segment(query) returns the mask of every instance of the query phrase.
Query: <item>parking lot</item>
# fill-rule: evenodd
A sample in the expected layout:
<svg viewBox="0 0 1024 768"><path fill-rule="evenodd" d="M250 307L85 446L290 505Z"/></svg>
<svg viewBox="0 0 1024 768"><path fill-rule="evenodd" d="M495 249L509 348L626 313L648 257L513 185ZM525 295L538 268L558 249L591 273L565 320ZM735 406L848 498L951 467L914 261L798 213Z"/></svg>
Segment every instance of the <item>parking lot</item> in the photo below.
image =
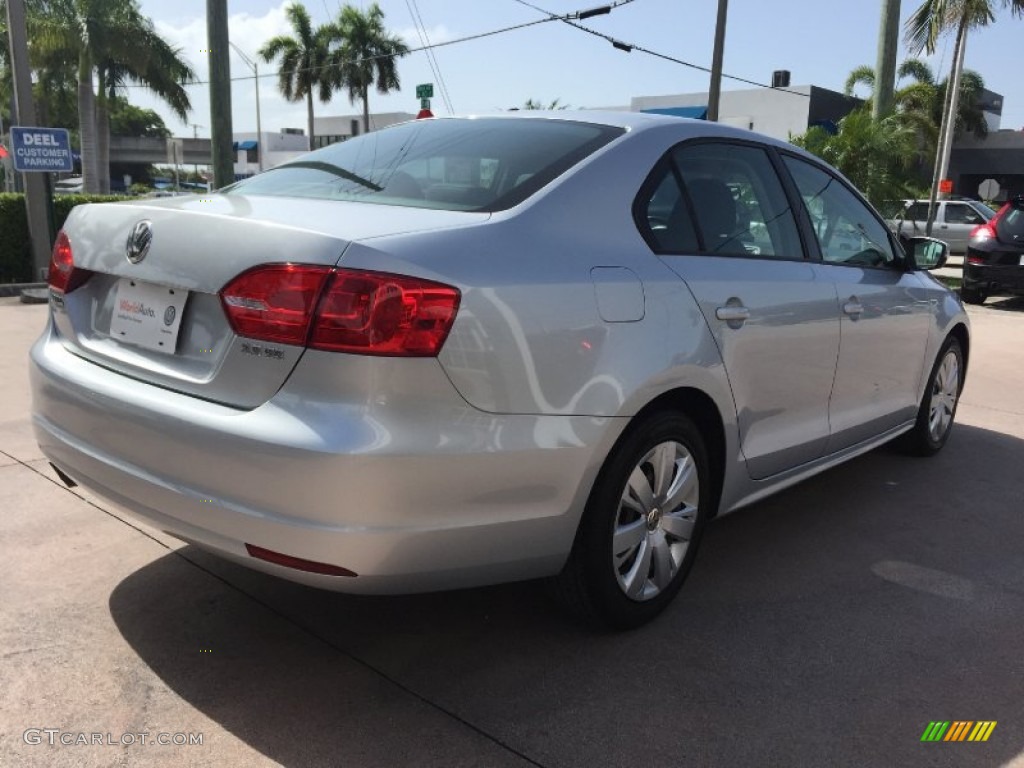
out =
<svg viewBox="0 0 1024 768"><path fill-rule="evenodd" d="M133 522L109 504L60 483L36 447L30 427L26 355L45 321L46 308L0 300L0 765L391 766L1024 766L1024 300L994 300L971 311L973 338L968 382L949 444L934 460L913 459L883 448L710 525L695 568L679 599L653 625L627 634L595 633L568 620L537 583L400 598L357 598L300 587L234 566ZM930 721L997 721L987 743L921 743Z"/></svg>

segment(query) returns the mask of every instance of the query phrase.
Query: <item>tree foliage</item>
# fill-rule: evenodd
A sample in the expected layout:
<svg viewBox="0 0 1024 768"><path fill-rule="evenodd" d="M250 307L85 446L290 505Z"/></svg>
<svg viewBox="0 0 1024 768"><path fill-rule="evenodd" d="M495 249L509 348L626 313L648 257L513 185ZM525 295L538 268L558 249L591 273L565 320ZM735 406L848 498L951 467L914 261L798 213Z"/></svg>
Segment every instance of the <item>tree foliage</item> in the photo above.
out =
<svg viewBox="0 0 1024 768"><path fill-rule="evenodd" d="M351 5L345 5L341 10L335 26L336 38L341 43L331 56L330 76L334 86L347 88L351 104L362 101L364 133L369 131L369 107L368 96L370 88L375 88L378 93L384 95L394 90L400 90L400 81L397 68L397 58L408 54L408 48L399 37L388 32L384 25L384 13L374 1L365 12Z"/></svg>
<svg viewBox="0 0 1024 768"><path fill-rule="evenodd" d="M258 51L258 55L269 63L278 58L278 88L287 101L298 102L305 100L307 107L307 127L311 148L314 137L314 93L324 103L329 102L335 89L335 79L328 70L332 44L337 41L337 30L332 24L315 27L308 11L301 3L295 2L286 7L286 16L292 29L292 35L278 35L267 41Z"/></svg>
<svg viewBox="0 0 1024 768"><path fill-rule="evenodd" d="M820 126L812 126L806 134L791 139L793 143L820 157L838 169L877 206L885 201L911 196L916 189L911 171L920 155L916 132L896 114L877 120L872 117L870 107L862 105L839 121L836 132L832 133Z"/></svg>

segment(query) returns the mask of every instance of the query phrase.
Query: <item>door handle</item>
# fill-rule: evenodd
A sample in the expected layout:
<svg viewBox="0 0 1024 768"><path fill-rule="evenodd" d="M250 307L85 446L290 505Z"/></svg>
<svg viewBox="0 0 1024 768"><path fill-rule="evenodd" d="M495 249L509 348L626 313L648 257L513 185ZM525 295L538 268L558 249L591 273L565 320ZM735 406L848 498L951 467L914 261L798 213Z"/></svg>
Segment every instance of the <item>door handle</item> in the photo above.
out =
<svg viewBox="0 0 1024 768"><path fill-rule="evenodd" d="M727 306L718 307L715 312L717 319L732 324L741 324L750 318L750 311L745 306L739 305L725 305Z"/></svg>
<svg viewBox="0 0 1024 768"><path fill-rule="evenodd" d="M862 304L855 298L852 298L844 303L842 308L844 313L853 319L857 319L862 314L864 309Z"/></svg>

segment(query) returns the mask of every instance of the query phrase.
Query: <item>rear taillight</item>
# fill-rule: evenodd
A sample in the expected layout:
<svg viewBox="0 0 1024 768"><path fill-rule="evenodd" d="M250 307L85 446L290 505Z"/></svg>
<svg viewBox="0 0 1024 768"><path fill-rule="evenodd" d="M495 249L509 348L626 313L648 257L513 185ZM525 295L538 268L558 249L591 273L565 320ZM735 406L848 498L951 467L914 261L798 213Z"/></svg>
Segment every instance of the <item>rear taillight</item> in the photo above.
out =
<svg viewBox="0 0 1024 768"><path fill-rule="evenodd" d="M987 222L976 227L969 233L969 240L977 242L984 242L995 238L996 236L994 227L991 222Z"/></svg>
<svg viewBox="0 0 1024 768"><path fill-rule="evenodd" d="M380 273L339 269L335 273L320 304L310 341L312 348L365 354L399 356L437 356L453 324L460 300L460 292L452 287L416 278Z"/></svg>
<svg viewBox="0 0 1024 768"><path fill-rule="evenodd" d="M383 273L303 265L282 264L258 267L238 276L221 291L221 298L230 323L237 334L252 339L299 345L325 350L385 356L437 356L453 324L460 300L459 289L422 279Z"/></svg>
<svg viewBox="0 0 1024 768"><path fill-rule="evenodd" d="M1008 203L1002 206L992 219L974 228L969 235L969 240L976 242L983 242L998 238L997 231L998 222L1011 207Z"/></svg>
<svg viewBox="0 0 1024 768"><path fill-rule="evenodd" d="M69 293L84 283L92 275L89 271L75 268L71 243L65 232L61 230L58 234L52 251L48 274L48 284L51 290L58 291L65 294Z"/></svg>
<svg viewBox="0 0 1024 768"><path fill-rule="evenodd" d="M328 267L283 264L261 266L243 273L230 282L221 292L221 298L230 323L238 335L260 340L299 345L306 343L314 310L324 284L331 271Z"/></svg>

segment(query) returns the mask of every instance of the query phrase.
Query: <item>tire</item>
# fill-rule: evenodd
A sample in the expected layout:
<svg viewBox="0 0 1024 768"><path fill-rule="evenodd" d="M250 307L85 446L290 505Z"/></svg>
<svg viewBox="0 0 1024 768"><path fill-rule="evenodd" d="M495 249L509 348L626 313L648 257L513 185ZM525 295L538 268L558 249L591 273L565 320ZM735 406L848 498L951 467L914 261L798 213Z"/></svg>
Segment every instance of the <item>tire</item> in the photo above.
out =
<svg viewBox="0 0 1024 768"><path fill-rule="evenodd" d="M919 409L915 427L901 439L901 445L907 452L921 456L935 455L945 444L950 434L964 381L963 353L960 343L955 337L949 337L944 343L932 369Z"/></svg>
<svg viewBox="0 0 1024 768"><path fill-rule="evenodd" d="M960 292L961 299L966 303L974 305L980 305L984 303L987 298L987 294L983 290L971 289L961 287Z"/></svg>
<svg viewBox="0 0 1024 768"><path fill-rule="evenodd" d="M680 589L694 561L713 495L705 442L695 424L682 413L654 413L635 424L610 454L591 492L568 562L555 583L557 594L577 616L591 624L618 629L635 628L650 621L668 605Z"/></svg>

